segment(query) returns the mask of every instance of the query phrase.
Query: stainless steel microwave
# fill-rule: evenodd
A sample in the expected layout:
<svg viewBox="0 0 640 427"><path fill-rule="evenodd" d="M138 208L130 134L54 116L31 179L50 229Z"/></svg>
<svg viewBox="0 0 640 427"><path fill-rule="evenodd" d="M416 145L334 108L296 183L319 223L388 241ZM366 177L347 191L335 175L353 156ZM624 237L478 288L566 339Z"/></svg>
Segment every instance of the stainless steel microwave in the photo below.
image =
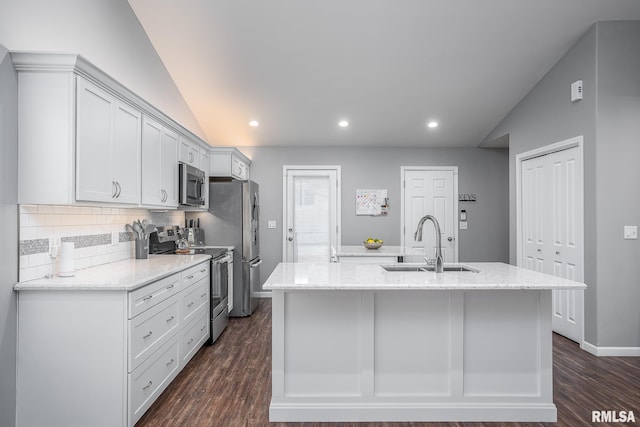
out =
<svg viewBox="0 0 640 427"><path fill-rule="evenodd" d="M204 194L205 188L205 172L192 166L179 162L179 201L180 205L191 206L204 206L205 204Z"/></svg>

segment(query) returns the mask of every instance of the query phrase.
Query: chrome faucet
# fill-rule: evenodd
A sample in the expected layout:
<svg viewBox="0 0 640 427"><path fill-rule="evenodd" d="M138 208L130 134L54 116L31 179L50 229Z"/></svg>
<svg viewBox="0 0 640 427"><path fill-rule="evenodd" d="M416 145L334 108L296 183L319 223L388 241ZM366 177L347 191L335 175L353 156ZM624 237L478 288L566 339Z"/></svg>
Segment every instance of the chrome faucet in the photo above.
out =
<svg viewBox="0 0 640 427"><path fill-rule="evenodd" d="M431 220L434 225L436 234L436 249L435 268L436 273L442 273L444 270L442 253L441 236L441 230L439 224L437 220L434 216L430 215L426 215L421 218L418 224L414 237L415 241L422 241L422 233L423 225L426 220ZM427 248L425 243L425 256L427 253ZM425 260L429 262L426 255Z"/></svg>

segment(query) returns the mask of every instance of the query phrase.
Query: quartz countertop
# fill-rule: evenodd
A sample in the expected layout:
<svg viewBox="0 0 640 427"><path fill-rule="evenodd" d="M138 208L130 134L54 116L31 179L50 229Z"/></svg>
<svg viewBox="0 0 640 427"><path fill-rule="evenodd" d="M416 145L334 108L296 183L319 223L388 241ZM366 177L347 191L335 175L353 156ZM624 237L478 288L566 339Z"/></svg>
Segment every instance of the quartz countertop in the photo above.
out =
<svg viewBox="0 0 640 427"><path fill-rule="evenodd" d="M63 277L43 278L17 283L13 288L18 291L39 290L111 290L130 291L211 259L209 255L149 255L149 259L129 259L78 270L74 277Z"/></svg>
<svg viewBox="0 0 640 427"><path fill-rule="evenodd" d="M377 249L368 249L361 245L343 245L333 248L335 257L360 257L364 256L371 257L392 257L405 256L416 253L411 249L406 249L401 246L383 246Z"/></svg>
<svg viewBox="0 0 640 427"><path fill-rule="evenodd" d="M444 265L463 265L475 268L480 272L464 272L450 271L442 273L428 272L390 272L375 264L325 263L279 263L263 286L265 290L432 290L466 290L529 289L578 290L587 288L585 284L502 263L457 263Z"/></svg>

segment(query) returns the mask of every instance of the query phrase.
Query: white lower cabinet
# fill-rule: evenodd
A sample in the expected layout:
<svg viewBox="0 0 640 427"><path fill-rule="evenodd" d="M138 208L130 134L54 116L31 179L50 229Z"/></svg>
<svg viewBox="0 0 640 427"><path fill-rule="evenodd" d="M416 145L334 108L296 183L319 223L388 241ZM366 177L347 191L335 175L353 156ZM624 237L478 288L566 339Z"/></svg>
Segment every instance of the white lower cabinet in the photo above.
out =
<svg viewBox="0 0 640 427"><path fill-rule="evenodd" d="M79 427L84 426L133 426L209 337L210 270L208 260L132 291L82 290L31 290L18 292L17 411L17 426Z"/></svg>

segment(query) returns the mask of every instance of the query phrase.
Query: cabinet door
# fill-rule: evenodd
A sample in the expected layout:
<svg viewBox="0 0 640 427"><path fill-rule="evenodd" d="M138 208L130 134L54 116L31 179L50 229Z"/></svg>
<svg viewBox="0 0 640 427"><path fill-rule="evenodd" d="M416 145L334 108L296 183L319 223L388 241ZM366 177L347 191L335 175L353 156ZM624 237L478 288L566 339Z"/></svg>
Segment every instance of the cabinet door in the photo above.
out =
<svg viewBox="0 0 640 427"><path fill-rule="evenodd" d="M76 200L111 202L117 193L117 188L111 177L111 148L114 135L114 112L115 98L109 94L83 79L79 78L77 89L76 181Z"/></svg>
<svg viewBox="0 0 640 427"><path fill-rule="evenodd" d="M142 204L147 205L161 205L164 198L161 181L162 171L162 148L163 126L157 122L145 117L143 121L142 144Z"/></svg>
<svg viewBox="0 0 640 427"><path fill-rule="evenodd" d="M118 203L125 203L138 204L140 201L140 172L141 164L140 160L141 134L141 113L128 105L118 102L115 109L115 128L111 159L111 179L116 183L117 191L115 199Z"/></svg>
<svg viewBox="0 0 640 427"><path fill-rule="evenodd" d="M178 135L166 129L165 129L162 137L161 170L161 177L162 189L165 193L165 197L163 203L164 206L178 207L178 156L177 152L178 148Z"/></svg>

